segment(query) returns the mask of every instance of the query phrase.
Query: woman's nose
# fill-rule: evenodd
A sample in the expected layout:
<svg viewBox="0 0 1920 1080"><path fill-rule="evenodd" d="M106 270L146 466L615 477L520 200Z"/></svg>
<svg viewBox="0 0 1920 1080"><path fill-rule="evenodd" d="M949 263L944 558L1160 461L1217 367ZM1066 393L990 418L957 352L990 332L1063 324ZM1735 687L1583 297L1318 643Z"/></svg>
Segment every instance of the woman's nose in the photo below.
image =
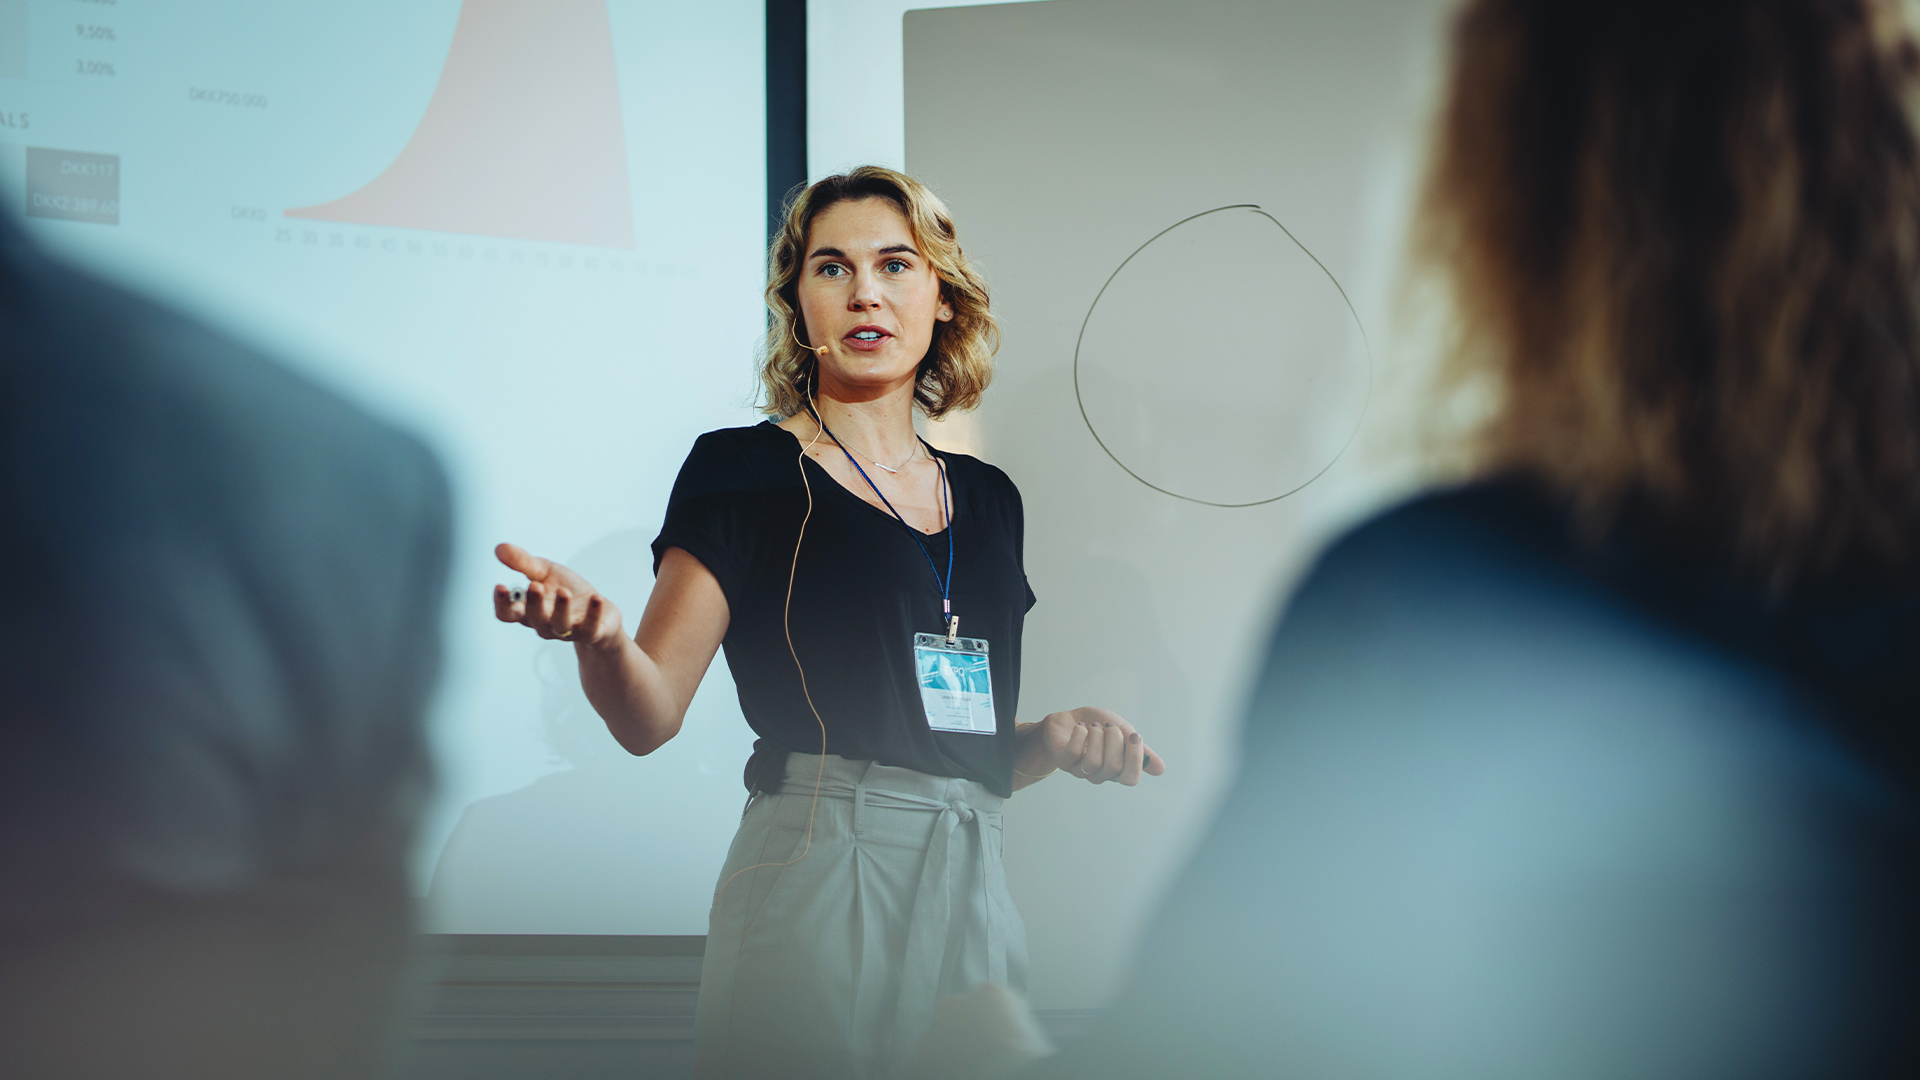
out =
<svg viewBox="0 0 1920 1080"><path fill-rule="evenodd" d="M881 304L877 283L871 276L861 275L856 281L849 302L849 309L855 311L877 310Z"/></svg>

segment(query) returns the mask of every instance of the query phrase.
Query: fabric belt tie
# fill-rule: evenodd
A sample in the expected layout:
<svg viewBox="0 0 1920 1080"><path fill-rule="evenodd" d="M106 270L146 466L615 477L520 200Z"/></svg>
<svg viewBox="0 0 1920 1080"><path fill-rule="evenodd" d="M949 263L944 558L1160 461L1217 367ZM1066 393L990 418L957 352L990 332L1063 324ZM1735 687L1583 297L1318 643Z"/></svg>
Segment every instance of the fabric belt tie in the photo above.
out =
<svg viewBox="0 0 1920 1080"><path fill-rule="evenodd" d="M988 981L1008 985L1006 926L1002 913L994 910L988 883L1002 871L1001 852L988 840L988 826L1002 824L1003 812L978 807L962 799L932 798L886 787L870 786L866 777L851 785L829 774L820 783L819 796L852 801L854 835L860 835L862 817L869 810L902 811L936 814L922 868L913 911L909 915L905 959L899 985L901 1001L932 1001L939 995L941 973L948 950L945 936L951 926L955 891L969 868L962 829L971 832L980 852L981 874L969 890L982 911L987 932L985 966ZM790 775L785 791L810 793L813 786ZM894 1054L911 1054L915 1046L893 1047Z"/></svg>
<svg viewBox="0 0 1920 1080"><path fill-rule="evenodd" d="M983 811L961 800L941 801L883 789L867 788L863 783L856 798L856 815L860 806L936 813L936 818L923 865L914 909L910 917L905 965L900 984L903 1000L934 1001L938 994L941 971L948 949L944 936L951 925L955 888L968 860L954 847L962 826L972 825L973 841L980 846L983 874L971 890L985 911L988 980L1006 986L1007 974L1003 923L992 910L986 883L1000 858L987 839L985 826L990 812L995 823L1002 817L998 812ZM912 1053L914 1047L897 1047L898 1053Z"/></svg>

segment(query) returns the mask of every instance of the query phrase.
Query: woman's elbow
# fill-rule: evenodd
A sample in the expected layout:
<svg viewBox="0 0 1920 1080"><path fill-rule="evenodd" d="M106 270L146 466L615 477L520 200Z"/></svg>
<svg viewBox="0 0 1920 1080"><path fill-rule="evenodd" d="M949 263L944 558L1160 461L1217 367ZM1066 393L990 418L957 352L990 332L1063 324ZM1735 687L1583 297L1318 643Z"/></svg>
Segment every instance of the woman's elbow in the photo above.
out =
<svg viewBox="0 0 1920 1080"><path fill-rule="evenodd" d="M648 756L663 746L678 734L683 718L675 718L671 723L654 728L637 727L637 730L613 731L616 741L630 754L637 757Z"/></svg>

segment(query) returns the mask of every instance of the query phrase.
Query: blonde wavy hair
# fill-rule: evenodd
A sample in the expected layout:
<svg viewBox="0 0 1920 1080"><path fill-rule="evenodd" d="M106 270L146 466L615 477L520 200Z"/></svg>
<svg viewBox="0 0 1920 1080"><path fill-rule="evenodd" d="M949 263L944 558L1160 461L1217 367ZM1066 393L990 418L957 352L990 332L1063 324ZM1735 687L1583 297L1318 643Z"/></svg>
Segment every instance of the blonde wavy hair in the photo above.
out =
<svg viewBox="0 0 1920 1080"><path fill-rule="evenodd" d="M766 301L771 313L760 372L765 399L761 409L770 415L792 416L806 409L807 381L813 377L816 355L798 343L802 337L797 291L812 222L826 209L839 203L875 198L887 199L906 217L916 248L929 262L941 284L941 296L954 313L950 321L936 322L928 354L919 362L914 404L931 419L976 407L992 376L992 358L999 346L999 327L990 310L988 286L963 254L950 213L938 197L911 176L871 164L823 179L798 192L787 202L782 229L770 245Z"/></svg>

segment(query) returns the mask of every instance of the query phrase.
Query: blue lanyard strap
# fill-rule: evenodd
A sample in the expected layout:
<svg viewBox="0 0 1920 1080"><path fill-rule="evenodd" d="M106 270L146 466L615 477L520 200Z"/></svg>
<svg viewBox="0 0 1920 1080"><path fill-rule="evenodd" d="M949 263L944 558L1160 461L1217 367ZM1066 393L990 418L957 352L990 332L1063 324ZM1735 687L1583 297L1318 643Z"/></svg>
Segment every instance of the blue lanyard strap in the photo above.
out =
<svg viewBox="0 0 1920 1080"><path fill-rule="evenodd" d="M952 613L950 588L953 572L955 537L947 488L947 479L944 464L930 446L926 446L940 473L942 508L948 534L949 555L947 571L944 581L918 531L909 524L874 483L858 461L816 413L813 418L842 451L892 515L896 518L921 550L942 593L943 611L950 637L954 621Z"/></svg>

